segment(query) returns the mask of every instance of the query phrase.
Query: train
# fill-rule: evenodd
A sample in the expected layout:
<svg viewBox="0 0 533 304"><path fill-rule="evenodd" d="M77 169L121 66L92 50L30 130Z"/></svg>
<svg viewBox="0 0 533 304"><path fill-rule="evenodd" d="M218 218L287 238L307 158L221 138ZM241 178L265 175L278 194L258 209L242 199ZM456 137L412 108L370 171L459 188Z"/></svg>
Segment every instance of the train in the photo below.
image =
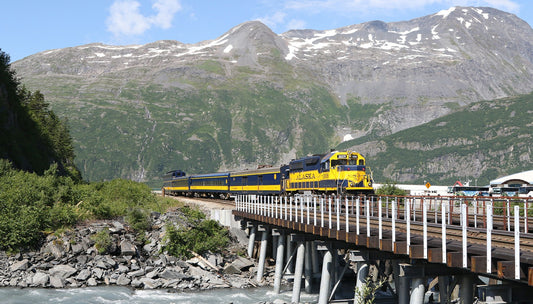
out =
<svg viewBox="0 0 533 304"><path fill-rule="evenodd" d="M233 196L240 195L274 195L323 194L348 195L370 195L374 194L372 174L370 169L366 165L366 160L360 153L352 151L330 151L329 153L313 155L291 160L289 164L276 167L266 167L250 170L189 175L181 170L168 171L163 177L163 184L162 191L163 195L182 196L209 197L228 199Z"/></svg>

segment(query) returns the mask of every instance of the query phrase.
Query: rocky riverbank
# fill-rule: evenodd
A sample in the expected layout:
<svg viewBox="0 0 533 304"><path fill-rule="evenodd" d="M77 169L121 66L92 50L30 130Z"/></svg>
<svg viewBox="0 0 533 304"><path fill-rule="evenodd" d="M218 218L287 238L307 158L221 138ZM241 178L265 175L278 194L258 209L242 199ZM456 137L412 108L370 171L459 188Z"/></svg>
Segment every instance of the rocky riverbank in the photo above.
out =
<svg viewBox="0 0 533 304"><path fill-rule="evenodd" d="M188 260L180 260L161 251L166 222L172 222L182 225L179 211L162 214L151 213L152 230L146 233L142 244L135 233L121 220L93 222L78 226L59 235L53 234L48 236L39 251L9 255L4 252L0 252L0 287L34 287L69 288L104 285L127 286L138 289L167 289L171 291L200 290L216 288L242 288L272 283L272 269L267 269L264 282L259 283L255 282L255 261L241 256L245 249L235 241L221 253L198 256ZM100 254L95 245L95 235L106 228L109 232L111 243L109 248L105 254Z"/></svg>

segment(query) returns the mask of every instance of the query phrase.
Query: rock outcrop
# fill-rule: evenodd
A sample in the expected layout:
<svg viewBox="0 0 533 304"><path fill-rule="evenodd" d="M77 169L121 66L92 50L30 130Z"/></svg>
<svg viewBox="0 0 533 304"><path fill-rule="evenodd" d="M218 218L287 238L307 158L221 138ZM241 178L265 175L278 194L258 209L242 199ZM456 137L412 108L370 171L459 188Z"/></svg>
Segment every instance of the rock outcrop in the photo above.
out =
<svg viewBox="0 0 533 304"><path fill-rule="evenodd" d="M238 249L240 245L234 244L222 253L212 254L187 260L180 260L161 251L165 222L169 219L177 217L174 213L162 214L153 214L154 229L146 234L146 242L140 243L135 240L136 236L126 225L118 221L102 221L81 225L58 236L49 234L40 251L20 253L9 255L4 252L0 253L0 287L34 287L67 288L103 285L111 285L128 286L139 289L151 289L162 288L172 290L202 290L214 288L239 288L255 286L259 283L249 281L255 264L253 260L241 257L232 252L231 248ZM98 253L92 236L104 229L108 229L113 242L108 251L102 254ZM268 276L262 284L268 284L271 280Z"/></svg>

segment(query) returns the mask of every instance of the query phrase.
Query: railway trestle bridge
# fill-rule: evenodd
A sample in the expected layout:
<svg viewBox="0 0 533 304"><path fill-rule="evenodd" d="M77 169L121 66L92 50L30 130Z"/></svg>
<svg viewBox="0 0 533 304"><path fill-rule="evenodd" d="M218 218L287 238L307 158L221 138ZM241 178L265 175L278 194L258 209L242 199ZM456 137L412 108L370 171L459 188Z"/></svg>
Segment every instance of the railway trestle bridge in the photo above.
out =
<svg viewBox="0 0 533 304"><path fill-rule="evenodd" d="M272 247L271 256L275 261L274 291L280 293L282 278L293 279L292 302L298 304L303 283L306 291L319 290L319 304L339 301L360 303L362 292L355 292L352 299L338 299L339 284L347 269L354 264L355 290L361 291L367 281L370 265L381 275L389 278L383 287L389 290L394 303L422 303L426 302L445 303L472 303L476 300L480 303L531 303L533 298L533 218L533 198L484 197L384 196L362 197L318 196L306 195L291 197L240 195L235 197L234 215L241 220L241 227L249 231L248 255L252 256L257 237L259 243L257 281L263 280L267 248ZM426 292L430 290L432 299L428 299Z"/></svg>

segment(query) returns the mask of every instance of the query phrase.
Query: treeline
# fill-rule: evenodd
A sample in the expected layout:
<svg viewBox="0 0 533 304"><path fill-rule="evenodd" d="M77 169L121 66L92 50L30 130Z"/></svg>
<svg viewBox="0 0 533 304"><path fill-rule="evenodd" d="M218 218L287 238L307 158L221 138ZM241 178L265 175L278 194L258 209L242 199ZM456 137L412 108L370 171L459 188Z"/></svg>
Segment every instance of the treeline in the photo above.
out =
<svg viewBox="0 0 533 304"><path fill-rule="evenodd" d="M49 168L51 164L56 163L60 174L70 176L75 179L81 180L80 172L74 163L75 154L72 141L66 121L61 121L50 108L43 95L39 91L31 92L21 85L10 65L10 56L0 49L0 158L9 160L15 168L41 174Z"/></svg>

